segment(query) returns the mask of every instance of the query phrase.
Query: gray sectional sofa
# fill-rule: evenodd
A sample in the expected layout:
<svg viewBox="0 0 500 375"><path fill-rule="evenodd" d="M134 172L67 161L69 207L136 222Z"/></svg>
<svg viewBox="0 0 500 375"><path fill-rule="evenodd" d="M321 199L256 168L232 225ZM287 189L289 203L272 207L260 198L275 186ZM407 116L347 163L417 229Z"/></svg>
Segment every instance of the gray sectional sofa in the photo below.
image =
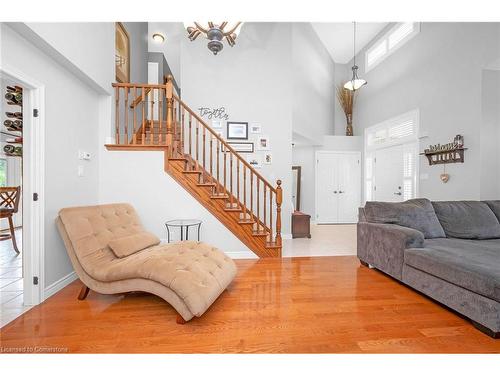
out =
<svg viewBox="0 0 500 375"><path fill-rule="evenodd" d="M500 337L500 201L461 201L431 202L426 199L414 199L402 203L368 202L360 211L357 234L358 240L357 255L363 265L369 265L391 276L469 318L476 328L495 338Z"/></svg>

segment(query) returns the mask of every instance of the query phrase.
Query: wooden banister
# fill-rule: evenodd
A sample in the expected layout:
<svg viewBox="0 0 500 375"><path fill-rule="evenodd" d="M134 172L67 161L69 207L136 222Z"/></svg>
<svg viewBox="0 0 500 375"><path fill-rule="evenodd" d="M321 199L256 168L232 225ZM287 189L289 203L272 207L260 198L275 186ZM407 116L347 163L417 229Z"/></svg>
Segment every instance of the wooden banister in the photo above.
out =
<svg viewBox="0 0 500 375"><path fill-rule="evenodd" d="M179 168L179 163L182 163L182 172L196 187L209 189L209 198L219 203L227 215L235 215L238 224L246 230L249 236L258 238L266 244L265 255L281 247L281 209L283 197L281 179L274 186L196 113L179 98L174 91L173 81L170 75L163 85L148 84L118 83L113 84L115 91L115 149L125 149L129 147L147 150L161 149L165 151L165 171L170 172ZM276 254L282 254L278 249Z"/></svg>
<svg viewBox="0 0 500 375"><path fill-rule="evenodd" d="M137 105L143 101L143 99L142 94L138 96L137 96L131 103L129 107L132 109L136 107ZM150 87L146 88L145 93L147 96L150 93L151 89L152 88L148 88Z"/></svg>
<svg viewBox="0 0 500 375"><path fill-rule="evenodd" d="M194 117L198 121L217 139L218 139L222 146L231 153L244 165L248 168L252 170L256 177L262 180L267 187L276 194L276 191L274 187L258 172L242 157L233 148L230 144L229 144L221 137L198 115L181 100L174 93L173 95L174 99L178 101L184 109Z"/></svg>

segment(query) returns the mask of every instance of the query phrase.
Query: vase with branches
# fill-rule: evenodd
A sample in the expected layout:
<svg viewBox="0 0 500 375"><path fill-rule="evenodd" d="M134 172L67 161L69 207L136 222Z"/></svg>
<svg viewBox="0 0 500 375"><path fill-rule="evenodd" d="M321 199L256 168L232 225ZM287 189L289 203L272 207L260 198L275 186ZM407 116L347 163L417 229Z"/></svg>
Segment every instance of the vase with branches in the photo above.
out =
<svg viewBox="0 0 500 375"><path fill-rule="evenodd" d="M354 103L355 95L355 91L348 90L343 87L338 86L336 92L337 90L337 98L341 107L346 117L346 136L353 136L353 130L352 119Z"/></svg>

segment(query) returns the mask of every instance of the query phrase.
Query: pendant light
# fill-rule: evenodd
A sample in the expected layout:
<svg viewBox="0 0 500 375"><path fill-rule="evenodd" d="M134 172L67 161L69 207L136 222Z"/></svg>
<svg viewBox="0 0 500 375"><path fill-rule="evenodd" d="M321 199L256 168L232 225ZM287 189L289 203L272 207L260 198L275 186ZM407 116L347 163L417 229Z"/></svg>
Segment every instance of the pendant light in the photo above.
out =
<svg viewBox="0 0 500 375"><path fill-rule="evenodd" d="M363 86L367 84L367 81L359 78L357 73L358 67L355 60L356 56L356 22L353 22L354 33L353 42L353 57L352 76L351 80L346 82L344 85L344 88L353 91L357 90Z"/></svg>

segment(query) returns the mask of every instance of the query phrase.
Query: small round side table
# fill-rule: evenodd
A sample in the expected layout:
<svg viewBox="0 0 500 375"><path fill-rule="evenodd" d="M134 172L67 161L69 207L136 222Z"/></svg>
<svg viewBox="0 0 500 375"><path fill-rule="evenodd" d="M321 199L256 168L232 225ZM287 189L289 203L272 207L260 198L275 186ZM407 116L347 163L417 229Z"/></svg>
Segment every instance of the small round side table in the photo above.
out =
<svg viewBox="0 0 500 375"><path fill-rule="evenodd" d="M181 235L181 241L185 240L184 239L184 229L185 231L185 239L188 240L189 238L189 228L193 226L197 227L197 237L200 242L200 230L202 222L201 220L193 219L179 219L177 220L171 220L166 222L165 224L167 231L167 239L170 244L170 227L180 227Z"/></svg>

